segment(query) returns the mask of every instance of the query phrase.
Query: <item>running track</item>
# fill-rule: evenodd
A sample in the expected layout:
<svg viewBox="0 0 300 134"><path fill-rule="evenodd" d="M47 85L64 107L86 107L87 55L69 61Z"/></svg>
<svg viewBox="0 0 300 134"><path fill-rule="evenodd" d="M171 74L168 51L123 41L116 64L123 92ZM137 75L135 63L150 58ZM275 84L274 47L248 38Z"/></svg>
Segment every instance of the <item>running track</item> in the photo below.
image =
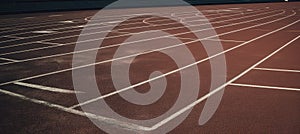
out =
<svg viewBox="0 0 300 134"><path fill-rule="evenodd" d="M175 35L185 43L193 54L201 75L201 89L198 96L198 101L191 103L195 105L187 118L169 133L300 133L300 56L299 52L300 48L300 2L291 3L243 4L208 6L196 6L206 16L220 37L211 36L203 37L202 42L210 43L221 41L224 51L216 52L216 57L220 54L225 54L227 67L227 82L214 89L219 92L225 86L223 98L216 112L211 119L203 126L198 126L198 119L207 97L216 92L209 92L210 84L210 71L206 70L210 59L214 58L200 52L197 43L198 39L186 31L182 26L167 19L154 17L150 15L139 16L130 14L127 16L138 16L133 19L124 23L108 36L103 48L95 48L78 52L73 52L79 34L84 26L97 11L83 11L6 15L0 16L0 74L0 113L1 117L0 126L0 133L105 133L94 125L86 116L92 116L94 113L93 109L85 116L79 106L90 105L99 100L99 96L87 98L85 103L78 103L75 94L84 94L84 91L74 91L72 80L72 69L85 69L85 65L72 68L72 57L74 53L86 53L98 51L97 61L86 66L96 66L96 74L97 80L105 84L99 86L104 94L112 93L105 100L117 111L133 119L149 119L165 112L170 108L178 96L180 84L180 74L176 72L166 77L168 84L165 95L155 105L139 108L123 102L115 91L110 78L109 66L113 60L118 60L126 62L126 58L113 59L113 54L127 35L145 32L144 29L154 30L163 29ZM135 60L131 70L132 74L131 81L134 85L144 81L149 82L153 80L147 80L152 71L159 71L166 73L178 69L174 62L164 55L153 50L153 52L146 51L140 54ZM97 40L97 35L106 30L113 24L123 20L124 16L112 16L100 19L98 23L86 26L90 32L84 36L87 42ZM191 27L198 27L205 26L197 13L173 12L175 13L161 13L168 17L172 17ZM144 84L135 86L137 91L144 93L148 91L150 85ZM173 39L173 37L154 37L139 40L143 42L158 40ZM155 126L161 127L169 122L165 122ZM166 49L176 49L175 45ZM115 127L125 127L116 123Z"/></svg>

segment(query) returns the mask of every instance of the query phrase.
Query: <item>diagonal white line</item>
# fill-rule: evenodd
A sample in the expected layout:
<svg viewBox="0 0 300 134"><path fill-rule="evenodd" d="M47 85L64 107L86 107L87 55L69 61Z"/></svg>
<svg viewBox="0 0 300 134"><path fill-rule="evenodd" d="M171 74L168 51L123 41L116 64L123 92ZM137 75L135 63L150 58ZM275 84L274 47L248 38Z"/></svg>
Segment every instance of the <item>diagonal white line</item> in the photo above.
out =
<svg viewBox="0 0 300 134"><path fill-rule="evenodd" d="M15 63L16 62L20 62L17 60L11 59L0 57L0 60L3 60Z"/></svg>
<svg viewBox="0 0 300 134"><path fill-rule="evenodd" d="M228 84L232 86L246 87L259 88L272 89L285 90L296 91L300 91L300 88L294 88L284 87L270 86L261 85L247 84L234 83L230 83L232 84Z"/></svg>
<svg viewBox="0 0 300 134"><path fill-rule="evenodd" d="M84 93L82 92L71 90L63 89L54 87L50 87L41 85L34 84L22 82L14 82L14 84L21 86L32 88L41 90L53 92L64 93Z"/></svg>
<svg viewBox="0 0 300 134"><path fill-rule="evenodd" d="M258 70L271 71L284 72L291 72L296 73L300 73L300 70L294 70L286 69L282 69L268 68L255 68L253 69Z"/></svg>

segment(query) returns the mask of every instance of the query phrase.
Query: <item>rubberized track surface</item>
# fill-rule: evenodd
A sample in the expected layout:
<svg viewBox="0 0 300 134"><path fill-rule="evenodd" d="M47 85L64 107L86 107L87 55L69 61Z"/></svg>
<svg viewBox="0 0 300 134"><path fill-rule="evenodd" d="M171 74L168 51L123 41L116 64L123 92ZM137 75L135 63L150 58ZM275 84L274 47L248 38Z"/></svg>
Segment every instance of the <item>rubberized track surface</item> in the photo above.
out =
<svg viewBox="0 0 300 134"><path fill-rule="evenodd" d="M209 6L196 6L200 11L207 17L217 32L225 50L221 53L225 53L227 65L227 81L223 98L217 111L209 122L202 126L198 126L198 119L205 101L201 102L194 107L186 120L169 133L300 133L300 56L299 52L300 48L300 2L291 3L244 4ZM83 26L96 11L77 11L75 12L43 13L37 14L24 14L1 16L0 27L0 75L0 113L1 117L0 126L0 133L105 133L93 125L78 107L84 104L78 104L75 93L82 93L73 91L72 76L72 57L75 44ZM115 97L106 100L121 113L136 119L145 119L152 118L166 111L176 98L178 93L179 74L175 74L167 78L172 82L166 92L166 98L159 101L156 106L140 109L128 106ZM148 79L150 73L157 70L167 73L177 67L171 62L167 62L168 58L159 53L146 53L136 59L135 64L140 63L140 66L133 67L134 77L132 82L136 83ZM124 39L123 35L137 33L143 31L142 26L151 29L169 29L178 25L163 25L171 22L150 16L141 16L132 22L127 22L110 36L115 36L108 40L106 46L113 45ZM102 55L98 55L96 62L106 62L96 65L96 75L99 80L103 80L108 84L103 86L105 93L113 92L113 88L110 81L105 81L109 74L106 66L110 65L111 53L115 51L113 46L98 51L103 51ZM196 56L197 61L207 58L213 58L198 52L195 43L187 43L197 40L183 30L173 29L173 33L183 40ZM182 22L190 26L201 25L201 20L193 19L198 13L174 13L168 15L177 18L181 18ZM91 27L91 32L96 31L120 20L119 16L110 18ZM200 85L202 89L199 93L199 98L208 94L209 80L204 77L200 81L207 84ZM147 92L149 84L136 88L141 92ZM198 68L204 68L208 65L208 59L198 64ZM219 41L214 36L201 41L209 42ZM201 76L209 76L209 71L200 69ZM157 67L146 67L149 61ZM92 101L83 105L93 105ZM91 39L96 38L89 34Z"/></svg>

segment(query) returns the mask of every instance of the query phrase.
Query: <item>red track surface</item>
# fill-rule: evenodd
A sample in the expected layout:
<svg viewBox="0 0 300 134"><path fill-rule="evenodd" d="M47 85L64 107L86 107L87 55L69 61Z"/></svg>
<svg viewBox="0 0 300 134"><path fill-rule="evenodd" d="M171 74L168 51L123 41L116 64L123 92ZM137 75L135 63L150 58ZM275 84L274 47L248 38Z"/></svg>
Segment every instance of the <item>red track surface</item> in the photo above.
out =
<svg viewBox="0 0 300 134"><path fill-rule="evenodd" d="M244 4L207 6L196 6L208 18L218 34L223 47L227 65L227 82L222 100L215 114L205 125L199 126L198 121L205 102L198 103L186 119L169 133L300 133L300 56L299 52L300 48L300 14L300 2L291 3ZM74 93L64 93L53 91L53 87L68 91L73 91L72 74L72 52L82 27L77 27L86 24L85 18L92 15L97 11L80 11L76 12L43 13L39 14L25 14L1 16L0 27L1 41L0 50L0 117L0 133L105 133L90 121L87 117L76 114L64 109L79 104ZM168 85L163 98L153 105L139 107L126 102L117 95L105 99L115 111L133 119L147 119L155 117L165 112L171 107L178 96L180 89L180 73L175 73L166 77ZM158 52L144 54L136 58L131 70L131 80L133 84L147 79L153 71L160 71L166 73L177 68L176 64L167 56ZM105 94L115 90L110 79L110 68L111 62L96 65L96 75L98 82L105 83L100 86L100 90ZM122 43L128 33L137 33L146 29L138 27L149 26L148 22L118 27L119 29L137 27L131 30L119 30L108 36L122 36L117 38L112 38L105 41L104 46ZM210 70L207 70L209 64L208 60L197 65L201 75L201 88L198 99L210 92ZM97 62L111 59L117 47L111 47L99 50L97 57ZM197 61L208 57L196 43L187 44ZM170 23L171 19L163 22L156 21L162 18L153 18L147 20L159 27L151 26L147 30L171 28L180 24L159 26L160 24ZM178 36L184 43L195 40L192 34L185 34ZM139 92L146 93L150 86L146 84L135 88ZM186 32L184 28L177 30L168 30L173 34ZM136 23L149 18L149 16L142 16L137 18ZM208 43L216 41L213 37L202 41ZM231 11L215 11L229 8L236 8ZM46 31L55 33L36 33L32 31ZM74 111L82 111L77 106ZM74 20L71 22L61 22L67 20ZM231 26L220 27L231 24L236 24ZM195 14L188 14L186 18ZM40 86L34 88L32 84ZM96 113L90 109L89 113ZM205 12L212 9L214 12ZM194 21L187 24L195 24ZM113 124L118 128L118 124ZM104 26L108 24L99 25Z"/></svg>

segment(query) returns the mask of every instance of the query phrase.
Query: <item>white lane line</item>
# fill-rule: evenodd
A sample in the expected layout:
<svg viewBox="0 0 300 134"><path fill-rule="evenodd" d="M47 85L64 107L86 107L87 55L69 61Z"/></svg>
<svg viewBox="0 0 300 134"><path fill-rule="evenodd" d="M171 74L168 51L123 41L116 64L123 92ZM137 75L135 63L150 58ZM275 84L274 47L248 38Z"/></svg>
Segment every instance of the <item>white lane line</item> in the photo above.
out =
<svg viewBox="0 0 300 134"><path fill-rule="evenodd" d="M36 41L36 43L38 43L48 45L60 46L64 44L58 43L49 42L41 41Z"/></svg>
<svg viewBox="0 0 300 134"><path fill-rule="evenodd" d="M24 62L33 60L37 60L41 59L54 57L58 56L62 56L72 54L85 52L92 51L109 48L117 46L124 45L137 42L148 41L150 40L164 38L164 36L162 36L162 37L158 37L154 38L145 39L137 41L123 43L121 44L117 44L104 47L96 48L89 49L80 51L66 53L53 55L40 57L33 58L29 59L21 60L18 62ZM217 27L215 27L215 29L220 28L226 27L228 26L232 26L245 23L250 22L257 20L259 20L271 17L277 15L270 15L272 16L267 16L262 18L258 18L256 19L243 22L226 25ZM259 24L245 28L232 31L225 33L219 34L219 36L224 35L249 29L254 27L261 26L261 24ZM272 23L276 21L278 21L285 18L286 17L282 17L282 18L265 23L262 25ZM190 33L191 32L187 32L185 33L181 33L168 36L165 36L166 37L171 37L176 35L180 35L188 33ZM198 40L203 40L216 37L218 36L211 36L206 38L200 39ZM14 62L9 62L7 63L0 63L0 65L5 65L13 63L16 63ZM202 31L212 29L210 28L208 29L203 29L196 31L192 31L195 32L200 32ZM31 51L29 50L23 50L26 51ZM145 33L148 32L147 30ZM194 42L189 42L192 43Z"/></svg>
<svg viewBox="0 0 300 134"><path fill-rule="evenodd" d="M16 60L7 58L0 57L0 60L6 60L4 61L15 62L13 63L18 62L20 61Z"/></svg>
<svg viewBox="0 0 300 134"><path fill-rule="evenodd" d="M175 113L163 120L150 128L152 129L150 130L154 130L158 128L172 120L183 113L192 108L196 105L203 101L209 97L222 90L224 90L224 88L238 79L247 73L260 64L268 59L279 51L286 47L287 46L292 43L300 37L300 36L297 37L287 43L283 46L278 49L270 54L266 57L261 60L244 71L235 77L219 87L210 92L194 102L187 106ZM277 29L273 31L263 35L259 37L264 37L273 33L277 32L294 24L295 24L300 21L300 20L299 20L295 22L285 26L279 29ZM255 39L251 39L254 41L260 38L253 38Z"/></svg>
<svg viewBox="0 0 300 134"><path fill-rule="evenodd" d="M283 90L296 91L300 91L300 88L294 88L284 87L270 86L261 85L247 84L233 83L229 84L231 86L248 87L254 88L258 88L273 89Z"/></svg>
<svg viewBox="0 0 300 134"><path fill-rule="evenodd" d="M284 72L289 72L296 73L300 73L300 70L296 70L286 69L282 69L268 68L254 68L254 70L258 70L269 71Z"/></svg>
<svg viewBox="0 0 300 134"><path fill-rule="evenodd" d="M2 36L4 37L17 39L18 40L25 39L25 37L21 37L10 35L4 35L6 36ZM2 43L1 41L0 43Z"/></svg>
<svg viewBox="0 0 300 134"><path fill-rule="evenodd" d="M57 30L61 30L70 28L87 27L88 30L98 29L101 28L110 27L113 25L107 25L103 26L102 24L106 23L108 22L101 22L103 23L91 24L83 26L82 25L78 26L63 27L61 28L47 29L50 30L54 31ZM60 34L64 33L80 31L82 29L74 29L76 30L71 30L59 32L53 33L56 34ZM51 35L53 34L49 34L47 35L39 35L26 37L26 39L39 37ZM135 24L145 23L145 20L142 21L144 22L138 22L125 24L119 25L122 26L123 26ZM148 22L147 23L151 24L151 22L155 22L166 21L166 19L161 19L163 20L159 20ZM9 34L12 35L17 35L29 33L31 32L21 32L23 33ZM17 40L7 40L5 41L0 42L1 43L15 41ZM89 26L100 26L98 27L93 27L89 28ZM126 28L122 30L129 30L128 28L126 29ZM106 31L102 31L104 32L108 32L107 29ZM176 24L174 23L168 23L171 24ZM225 17L229 17L227 16L222 16ZM79 36L77 35L73 37ZM69 37L71 36L68 36L65 38ZM248 13L250 14L254 13L252 12L253 13ZM237 15L232 15L235 16ZM134 21L136 20L131 20ZM138 28L140 27L135 27ZM88 33L87 35L89 35Z"/></svg>
<svg viewBox="0 0 300 134"><path fill-rule="evenodd" d="M32 88L40 90L48 91L52 92L63 93L84 93L82 92L72 90L64 89L54 87L50 87L41 85L34 84L22 82L14 82L14 84L21 86Z"/></svg>
<svg viewBox="0 0 300 134"><path fill-rule="evenodd" d="M44 30L40 30L42 31L32 31L32 33L43 34L55 33L57 31ZM26 37L26 39L27 39L27 38Z"/></svg>
<svg viewBox="0 0 300 134"><path fill-rule="evenodd" d="M70 113L81 116L86 117L92 118L96 120L104 122L108 124L117 126L129 129L134 131L139 130L143 130L148 128L145 127L130 123L119 121L115 119L105 117L101 116L86 112L83 112L78 110L66 108L65 106L57 105L59 104L54 104L49 102L28 97L20 94L5 90L1 89L0 88L0 93L1 93L14 97L18 98L22 100L31 102L37 104L43 105L48 107L57 109L65 112Z"/></svg>
<svg viewBox="0 0 300 134"><path fill-rule="evenodd" d="M280 14L284 14L285 12L286 11L281 11L283 12L273 15L271 15L261 18L254 19L242 22L237 23L229 24L222 26L214 27L214 29L226 27L232 26L245 23L251 22L268 18L279 15ZM0 56L19 53L35 51L39 50L53 48L58 46L48 46L46 47L42 47L30 49L18 51L11 52L5 53L0 54ZM255 14L255 15L248 16L235 19L231 19L222 21L216 22L215 23L219 23L227 21L236 20L243 19L241 18L246 18L256 16L259 14ZM19 44L15 45L11 45L6 47L0 47L1 48L7 48L15 46L19 46L31 44L31 42L27 43ZM150 40L163 38L167 37L171 37L171 35L169 36L165 36L148 39L139 40L142 41L146 41ZM127 34L123 35L120 35L108 37L104 37L107 39L126 36L131 35L132 34L125 35ZM91 39L79 42L81 43L95 41L102 39L102 38L98 39ZM162 29L163 30L173 30L181 28L185 28L183 27L174 27L170 28ZM157 32L152 30L153 31L147 31L136 33L134 34L140 34L144 33ZM60 46L73 45L77 42L72 42L62 45ZM183 32L185 33L173 34L176 35L181 35L191 33L191 32ZM207 30L209 29L203 29L194 31L193 32L197 32ZM202 25L206 25L204 24L199 24L201 25L186 26L189 27L193 27ZM47 39L45 40L41 40L43 41L54 40L52 39ZM262 13L258 15L272 13L270 12L266 13ZM113 47L116 45L109 45L111 46L106 46L109 47ZM93 33L90 34L101 33L103 32L101 32L97 32ZM60 37L63 38L67 38L65 37ZM61 38L59 37L60 38L55 38L57 39ZM213 23L210 24L214 24L214 22ZM69 36L72 37L74 36ZM206 24L208 24L207 22ZM77 43L79 43L78 41ZM99 49L98 47L97 49Z"/></svg>
<svg viewBox="0 0 300 134"><path fill-rule="evenodd" d="M61 14L56 14L52 15L48 15L48 17L59 17L64 15Z"/></svg>
<svg viewBox="0 0 300 134"><path fill-rule="evenodd" d="M74 21L70 20L67 20L63 21L58 21L61 23L69 24L72 23L76 23Z"/></svg>
<svg viewBox="0 0 300 134"><path fill-rule="evenodd" d="M216 41L229 42L233 42L240 43L247 42L245 41L232 40L224 39L218 39L210 38L212 39L207 39L205 40Z"/></svg>
<svg viewBox="0 0 300 134"><path fill-rule="evenodd" d="M132 89L136 87L152 81L162 78L179 71L186 69L203 62L228 52L252 42L253 42L259 39L267 36L284 29L299 22L300 20L299 20L290 24L275 30L257 37L250 40L241 44L228 49L224 51L209 57L203 59L196 62L174 70L166 73L162 75L146 80L136 84L130 86L116 91L108 94L111 96L112 95L113 95ZM84 102L70 107L71 108L75 108L81 106L103 99L103 96L100 96ZM262 62L269 58L269 56L258 62L259 64L255 64L255 66L254 67L250 67L251 69L255 67L260 64ZM290 44L291 43L300 37L299 35L298 37L294 39L288 43L286 44ZM234 78L234 79L238 78L242 76L238 75L238 76ZM247 71L240 74L243 74L249 71L245 70ZM271 56L272 56L274 52L271 54ZM276 51L275 51L276 54L278 52ZM280 48L278 51L281 50ZM109 97L108 96L104 96L107 97ZM283 45L286 46L288 45Z"/></svg>
<svg viewBox="0 0 300 134"><path fill-rule="evenodd" d="M25 18L21 18L24 19L34 19L36 17L23 17Z"/></svg>
<svg viewBox="0 0 300 134"><path fill-rule="evenodd" d="M195 38L179 37L167 37L170 38L178 39L189 40L193 40L191 41L200 40ZM203 40L203 39L202 38L202 40Z"/></svg>

